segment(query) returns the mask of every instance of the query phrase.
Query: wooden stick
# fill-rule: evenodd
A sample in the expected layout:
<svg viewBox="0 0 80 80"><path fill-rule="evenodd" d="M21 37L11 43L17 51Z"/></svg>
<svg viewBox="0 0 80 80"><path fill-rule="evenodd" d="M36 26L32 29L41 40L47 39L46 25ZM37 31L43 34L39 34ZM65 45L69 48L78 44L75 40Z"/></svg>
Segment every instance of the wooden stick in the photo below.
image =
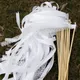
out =
<svg viewBox="0 0 80 80"><path fill-rule="evenodd" d="M68 80L68 74L69 62L72 48L74 37L75 33L75 29L73 32L71 43L71 46L70 43L70 29L65 29L67 30L62 30L58 32L57 33L57 45L58 59L58 70L59 68L58 72L59 70L58 80Z"/></svg>

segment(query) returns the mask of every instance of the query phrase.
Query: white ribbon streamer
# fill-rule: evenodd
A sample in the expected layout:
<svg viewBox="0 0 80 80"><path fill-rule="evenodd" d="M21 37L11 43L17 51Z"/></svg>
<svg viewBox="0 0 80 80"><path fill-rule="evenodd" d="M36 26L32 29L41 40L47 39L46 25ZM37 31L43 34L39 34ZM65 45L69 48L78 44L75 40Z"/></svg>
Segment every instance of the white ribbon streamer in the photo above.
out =
<svg viewBox="0 0 80 80"><path fill-rule="evenodd" d="M56 50L54 43L54 41L57 39L54 36L56 35L56 31L58 31L62 29L71 28L71 29L76 27L76 24L73 24L73 25L69 22L69 18L68 14L65 13L58 10L59 8L58 4L55 4L58 6L52 6L52 3L56 3L54 2L45 2L40 5L42 6L34 7L31 13L25 16L22 20L22 26L20 26L20 22L19 13L20 12L16 13L16 21L18 26L21 31L21 34L19 36L12 38L6 38L5 41L7 42L2 42L1 45L4 46L14 42L16 42L14 46L12 47L7 51L6 50L6 55L4 55L1 59L2 62L0 64L0 74L5 74L4 78L1 80L43 80L44 78L51 69L53 65L54 61L54 54ZM12 78L8 78L10 74L13 74L13 76Z"/></svg>

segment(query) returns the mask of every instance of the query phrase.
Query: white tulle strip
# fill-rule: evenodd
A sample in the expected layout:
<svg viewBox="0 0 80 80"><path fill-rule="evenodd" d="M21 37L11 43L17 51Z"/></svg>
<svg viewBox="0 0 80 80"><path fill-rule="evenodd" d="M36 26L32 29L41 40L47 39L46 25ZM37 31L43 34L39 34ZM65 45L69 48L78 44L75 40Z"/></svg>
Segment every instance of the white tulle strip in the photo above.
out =
<svg viewBox="0 0 80 80"><path fill-rule="evenodd" d="M62 29L70 28L71 29L76 27L76 24L71 24L69 19L69 15L65 13L58 10L59 8L58 4L55 5L57 6L52 6L52 3L54 4L55 2L45 2L40 5L42 6L37 6L33 7L33 9L31 13L25 16L22 20L21 26L20 24L20 20L19 13L20 12L16 13L16 21L18 26L21 31L21 34L13 38L5 38L5 41L0 44L3 46L5 46L14 42L15 42L14 46L12 46L9 50L5 52L7 54L2 56L4 57L0 58L1 61L0 64L0 74L5 74L4 78L1 80L43 80L44 78L51 69L53 65L54 61L54 54L56 50L56 48L54 42L56 40L55 36L57 31L61 30ZM13 74L12 78L9 78L10 73L11 74Z"/></svg>

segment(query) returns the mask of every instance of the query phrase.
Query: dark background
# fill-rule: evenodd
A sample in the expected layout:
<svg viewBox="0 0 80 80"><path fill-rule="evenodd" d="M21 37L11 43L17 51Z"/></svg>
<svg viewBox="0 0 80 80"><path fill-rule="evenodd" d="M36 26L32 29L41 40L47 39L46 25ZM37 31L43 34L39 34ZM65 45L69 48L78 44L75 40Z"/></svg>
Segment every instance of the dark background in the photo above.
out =
<svg viewBox="0 0 80 80"><path fill-rule="evenodd" d="M54 1L52 0L0 0L0 42L4 40L5 37L13 37L19 34L20 32L17 26L15 16L15 14L18 10L20 13L21 19L30 12L32 11L30 10L34 7L32 6L40 5L42 2L47 1ZM60 10L63 7L65 6L66 7L63 9L63 11L69 13L70 15L70 19L73 21L71 22L76 22L77 24L77 28L74 41L73 48L70 61L69 76L69 80L80 80L80 0L55 0L60 6ZM57 65L58 67L57 63L58 65L57 59L57 55L55 55L55 60L54 65L52 69L48 74L44 80L57 80L58 76L58 70ZM4 55L4 51L8 48L2 47L0 45L0 58L3 53ZM0 76L0 80L2 80L1 77L3 76ZM66 6L65 5L67 2L67 5Z"/></svg>

